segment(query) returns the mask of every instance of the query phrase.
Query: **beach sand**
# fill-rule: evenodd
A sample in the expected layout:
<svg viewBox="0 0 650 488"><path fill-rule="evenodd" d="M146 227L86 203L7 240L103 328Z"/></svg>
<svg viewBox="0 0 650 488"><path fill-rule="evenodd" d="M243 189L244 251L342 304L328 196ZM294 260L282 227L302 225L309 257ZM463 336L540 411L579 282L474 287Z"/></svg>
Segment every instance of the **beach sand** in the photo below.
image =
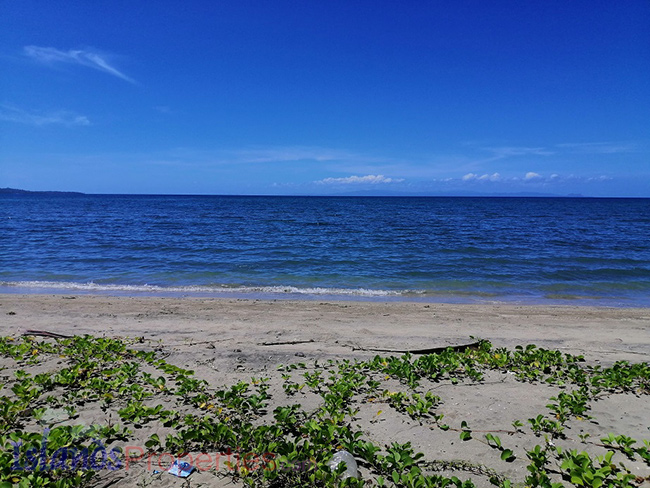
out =
<svg viewBox="0 0 650 488"><path fill-rule="evenodd" d="M314 399L301 393L288 399L282 388L278 365L303 362L309 366L316 360L369 359L377 355L401 355L401 351L469 344L477 338L489 340L496 348L530 344L585 357L587 364L609 366L616 361L647 362L650 357L650 309L498 304L454 304L399 302L306 301L235 299L91 296L81 295L22 295L0 294L0 334L17 337L28 329L68 335L92 334L96 336L143 338L141 348L162 350L168 363L195 370L197 376L217 387L260 376L270 377L271 406L301 403L307 408ZM517 434L500 434L503 443L518 454L515 462L505 463L481 439L481 430L512 430L512 422L546 414L549 399L560 391L557 386L517 382L513 376L490 371L482 382L422 384L422 390L431 389L443 400L439 410L453 430L443 431L392 410L385 402L361 404L356 424L366 437L381 446L395 442L411 442L416 451L424 452L426 460L461 461L489 467L519 483L527 475L525 449L545 442L525 428ZM632 436L639 441L650 438L650 412L647 394L610 394L592 404L593 421L569 420L564 442L567 448L597 452L598 446L582 443L577 435L589 433L594 441L610 432ZM144 470L133 470L128 473L101 473L100 480L113 486L140 486L150 474ZM192 474L192 486L240 486L237 482L205 472ZM82 412L79 419L90 423L106 421L104 412L92 409ZM456 429L464 419L474 431L474 441L462 442ZM459 478L470 478L479 486L490 486L486 477L468 472L453 472ZM626 462L637 476L648 477L650 470L644 463ZM155 486L181 486L182 480L170 476L156 481Z"/></svg>

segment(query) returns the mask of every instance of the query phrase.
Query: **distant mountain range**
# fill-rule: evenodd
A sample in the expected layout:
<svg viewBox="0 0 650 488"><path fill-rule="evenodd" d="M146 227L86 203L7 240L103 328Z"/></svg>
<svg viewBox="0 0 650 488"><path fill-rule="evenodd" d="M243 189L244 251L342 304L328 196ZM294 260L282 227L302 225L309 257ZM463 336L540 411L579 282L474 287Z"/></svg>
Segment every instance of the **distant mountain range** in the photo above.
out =
<svg viewBox="0 0 650 488"><path fill-rule="evenodd" d="M0 194L45 194L68 195L84 195L84 193L76 192L47 191L31 191L19 189L9 188L0 188Z"/></svg>

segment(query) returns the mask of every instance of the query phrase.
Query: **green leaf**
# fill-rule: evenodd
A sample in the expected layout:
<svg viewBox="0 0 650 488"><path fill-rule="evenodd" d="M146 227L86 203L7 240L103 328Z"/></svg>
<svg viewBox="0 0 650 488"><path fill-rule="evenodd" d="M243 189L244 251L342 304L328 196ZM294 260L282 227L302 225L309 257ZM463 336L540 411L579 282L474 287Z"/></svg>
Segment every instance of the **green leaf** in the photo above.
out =
<svg viewBox="0 0 650 488"><path fill-rule="evenodd" d="M157 434L152 434L150 438L150 439L145 442L145 446L148 448L159 445L161 443Z"/></svg>
<svg viewBox="0 0 650 488"><path fill-rule="evenodd" d="M571 476L571 483L573 483L575 485L580 485L580 486L584 485L584 483L581 477L575 476Z"/></svg>
<svg viewBox="0 0 650 488"><path fill-rule="evenodd" d="M509 449L504 449L501 454L501 458L503 461L510 462L514 460L515 458L513 451Z"/></svg>
<svg viewBox="0 0 650 488"><path fill-rule="evenodd" d="M395 469L392 473L392 478L395 484L398 484L400 480L400 476L398 472Z"/></svg>

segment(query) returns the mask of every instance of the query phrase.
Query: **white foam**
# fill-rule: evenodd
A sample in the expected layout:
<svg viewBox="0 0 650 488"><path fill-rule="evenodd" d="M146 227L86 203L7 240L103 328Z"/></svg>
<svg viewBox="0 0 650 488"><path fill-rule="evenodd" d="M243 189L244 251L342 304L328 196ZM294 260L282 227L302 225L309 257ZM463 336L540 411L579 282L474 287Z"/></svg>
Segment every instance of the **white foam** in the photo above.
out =
<svg viewBox="0 0 650 488"><path fill-rule="evenodd" d="M167 287L146 284L142 285L107 284L68 282L38 281L4 281L0 283L0 287L19 288L31 291L46 290L64 290L68 291L129 294L127 293L148 294L220 294L228 293L237 294L271 294L294 295L337 295L371 297L394 296L401 296L405 294L422 293L417 291L407 290L396 291L392 290L378 290L362 288L349 289L345 288L314 287L304 288L293 286L228 286L224 285L206 286L193 285L189 286L173 286Z"/></svg>

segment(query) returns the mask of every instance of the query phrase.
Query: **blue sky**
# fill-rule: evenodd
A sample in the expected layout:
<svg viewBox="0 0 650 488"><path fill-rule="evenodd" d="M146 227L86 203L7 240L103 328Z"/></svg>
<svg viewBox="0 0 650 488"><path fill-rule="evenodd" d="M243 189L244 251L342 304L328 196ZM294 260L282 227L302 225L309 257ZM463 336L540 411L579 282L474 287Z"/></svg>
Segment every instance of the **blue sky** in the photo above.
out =
<svg viewBox="0 0 650 488"><path fill-rule="evenodd" d="M234 194L330 194L360 192L395 194L543 193L600 196L650 196L650 3L646 0L600 1L284 1L53 1L6 0L0 4L0 187L111 193Z"/></svg>

